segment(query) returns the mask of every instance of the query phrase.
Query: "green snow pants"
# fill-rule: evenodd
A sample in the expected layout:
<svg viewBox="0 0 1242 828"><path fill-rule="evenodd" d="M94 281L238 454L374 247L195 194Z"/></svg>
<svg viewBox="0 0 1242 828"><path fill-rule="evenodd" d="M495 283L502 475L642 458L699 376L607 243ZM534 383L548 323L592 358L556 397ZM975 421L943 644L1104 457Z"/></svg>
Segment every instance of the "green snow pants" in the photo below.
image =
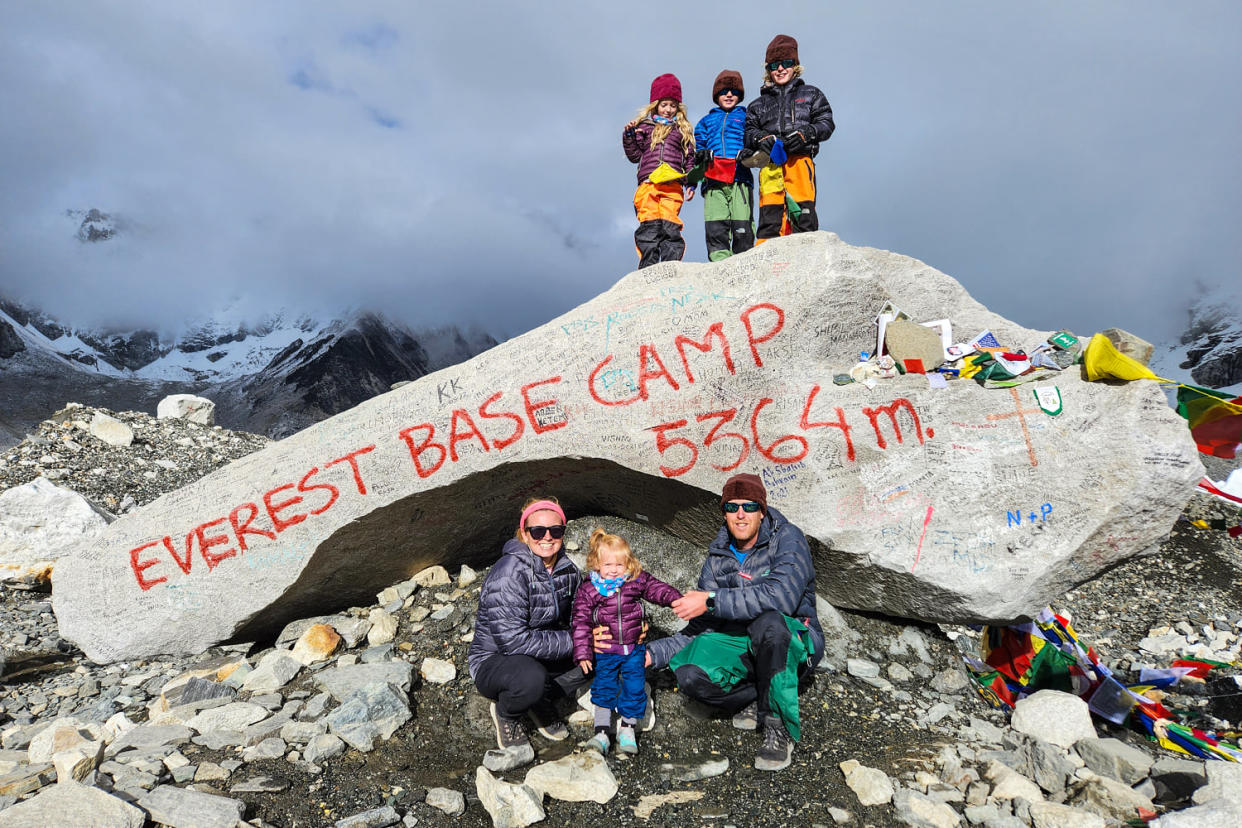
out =
<svg viewBox="0 0 1242 828"><path fill-rule="evenodd" d="M753 248L754 243L752 186L736 182L726 184L707 179L703 191L705 235L709 261L718 261Z"/></svg>

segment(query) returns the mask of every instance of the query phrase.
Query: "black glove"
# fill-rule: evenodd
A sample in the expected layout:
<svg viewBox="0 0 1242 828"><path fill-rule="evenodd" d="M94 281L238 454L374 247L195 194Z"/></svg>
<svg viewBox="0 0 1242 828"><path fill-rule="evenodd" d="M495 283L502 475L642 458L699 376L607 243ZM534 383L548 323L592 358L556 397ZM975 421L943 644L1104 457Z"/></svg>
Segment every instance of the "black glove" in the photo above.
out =
<svg viewBox="0 0 1242 828"><path fill-rule="evenodd" d="M704 147L697 150L694 157L694 166L706 166L712 162L713 154L710 149Z"/></svg>
<svg viewBox="0 0 1242 828"><path fill-rule="evenodd" d="M807 143L805 136L801 131L796 131L791 133L784 139L783 144L785 149L788 154L795 154L805 150Z"/></svg>
<svg viewBox="0 0 1242 828"><path fill-rule="evenodd" d="M758 141L758 149L759 149L770 154L771 151L775 145L776 139L774 135L768 135Z"/></svg>

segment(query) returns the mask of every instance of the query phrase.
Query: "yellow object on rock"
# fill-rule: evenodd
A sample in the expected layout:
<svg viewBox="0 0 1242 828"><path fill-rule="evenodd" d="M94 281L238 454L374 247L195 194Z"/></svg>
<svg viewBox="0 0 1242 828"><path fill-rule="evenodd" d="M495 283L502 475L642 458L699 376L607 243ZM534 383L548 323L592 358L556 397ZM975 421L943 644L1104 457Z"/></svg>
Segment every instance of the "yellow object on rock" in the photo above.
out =
<svg viewBox="0 0 1242 828"><path fill-rule="evenodd" d="M1091 338L1083 356L1083 364L1089 381L1112 379L1131 381L1142 379L1166 381L1156 375L1146 366L1134 359L1121 353L1105 335L1097 333Z"/></svg>

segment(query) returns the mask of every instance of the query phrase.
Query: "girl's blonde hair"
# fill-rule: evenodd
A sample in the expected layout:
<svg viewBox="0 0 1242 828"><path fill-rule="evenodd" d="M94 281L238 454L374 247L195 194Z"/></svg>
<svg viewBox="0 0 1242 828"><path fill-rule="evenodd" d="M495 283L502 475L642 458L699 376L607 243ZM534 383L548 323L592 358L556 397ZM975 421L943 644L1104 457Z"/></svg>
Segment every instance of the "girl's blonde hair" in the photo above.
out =
<svg viewBox="0 0 1242 828"><path fill-rule="evenodd" d="M790 79L787 83L792 83L793 80L799 77L803 74L803 66L799 64L792 68L792 75ZM776 85L771 76L771 72L767 70L765 65L763 77L763 85Z"/></svg>
<svg viewBox="0 0 1242 828"><path fill-rule="evenodd" d="M624 552L627 567L626 572L628 578L633 578L642 572L642 565L633 554L630 546L626 540L619 535L607 533L604 529L598 527L593 530L589 540L589 553L587 559L587 569L593 571L598 571L600 566L601 550L606 549Z"/></svg>
<svg viewBox="0 0 1242 828"><path fill-rule="evenodd" d="M678 102L674 120L681 134L683 151L690 154L695 148L693 129L689 122L685 104ZM651 148L659 145L668 135L671 131L671 125L657 123L651 138ZM638 110L638 119L642 120L653 116L660 101L656 99Z"/></svg>
<svg viewBox="0 0 1242 828"><path fill-rule="evenodd" d="M528 498L519 511L519 516L530 506L541 501L548 501L560 505L558 498L554 496L548 495ZM525 526L519 526L515 532L514 537L518 540L523 540L523 534L525 530Z"/></svg>

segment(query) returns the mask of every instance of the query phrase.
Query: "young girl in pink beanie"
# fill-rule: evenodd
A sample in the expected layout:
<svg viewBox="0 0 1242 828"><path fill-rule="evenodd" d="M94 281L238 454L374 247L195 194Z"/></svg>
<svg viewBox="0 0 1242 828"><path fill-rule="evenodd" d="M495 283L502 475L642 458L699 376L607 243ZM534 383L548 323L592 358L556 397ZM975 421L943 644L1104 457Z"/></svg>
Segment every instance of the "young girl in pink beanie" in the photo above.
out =
<svg viewBox="0 0 1242 828"><path fill-rule="evenodd" d="M683 225L679 215L683 203L693 198L694 188L686 185L686 176L693 167L695 148L694 136L682 98L681 84L674 74L663 74L652 81L649 103L624 128L622 142L628 161L637 164L638 187L634 196L634 206L639 224L634 236L641 269L661 261L678 261L684 256L685 243L681 233Z"/></svg>

